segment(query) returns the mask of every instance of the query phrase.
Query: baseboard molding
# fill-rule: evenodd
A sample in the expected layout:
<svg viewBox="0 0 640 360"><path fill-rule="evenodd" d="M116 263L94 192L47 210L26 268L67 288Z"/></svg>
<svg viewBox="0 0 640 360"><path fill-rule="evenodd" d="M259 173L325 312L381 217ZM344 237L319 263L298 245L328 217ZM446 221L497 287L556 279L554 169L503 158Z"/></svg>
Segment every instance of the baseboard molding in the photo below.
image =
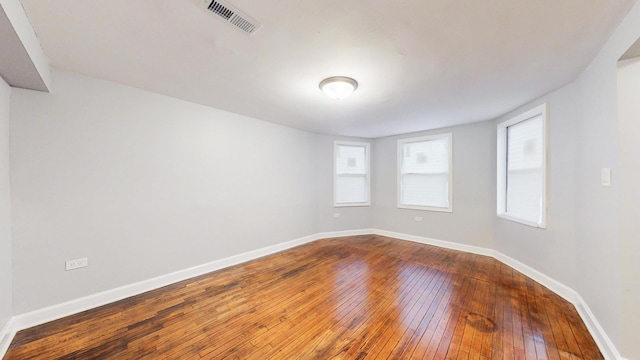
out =
<svg viewBox="0 0 640 360"><path fill-rule="evenodd" d="M599 347L603 355L607 359L627 360L621 356L618 350L606 333L583 298L576 292L576 302L573 303L576 309Z"/></svg>
<svg viewBox="0 0 640 360"><path fill-rule="evenodd" d="M217 260L204 264L128 285L109 290L66 302L18 315L12 317L0 334L0 359L3 357L13 338L18 331L104 305L188 279L201 275L282 251L323 238L330 238L370 234L374 232L370 229L353 230L318 233L293 240L240 254Z"/></svg>
<svg viewBox="0 0 640 360"><path fill-rule="evenodd" d="M533 268L495 250L482 247L440 240L419 236L388 231L378 229L374 229L374 234L400 239L426 244L459 251L492 257L505 264L524 274L548 288L568 301L575 304L577 297L577 293L572 289L540 272Z"/></svg>
<svg viewBox="0 0 640 360"><path fill-rule="evenodd" d="M585 301L575 290L544 274L539 271L508 256L500 252L494 250L494 258L531 278L565 299L573 304L595 341L606 360L624 360L620 355L617 349L597 320Z"/></svg>
<svg viewBox="0 0 640 360"><path fill-rule="evenodd" d="M374 229L359 229L357 230L336 231L332 232L323 232L316 234L317 238L320 239L333 238L340 237L375 234Z"/></svg>
<svg viewBox="0 0 640 360"><path fill-rule="evenodd" d="M97 307L117 301L181 281L231 266L272 254L319 239L318 233L309 236L228 257L197 266L117 288L109 290L30 312L14 316L13 323L18 331Z"/></svg>
<svg viewBox="0 0 640 360"><path fill-rule="evenodd" d="M466 252L486 256L493 256L493 250L481 247L446 241L424 237L400 233L377 229L373 229L373 234L404 240L436 246L444 248Z"/></svg>
<svg viewBox="0 0 640 360"><path fill-rule="evenodd" d="M493 257L503 263L520 272L546 287L566 300L574 304L575 306L578 296L576 291L535 269L496 250L493 250Z"/></svg>
<svg viewBox="0 0 640 360"><path fill-rule="evenodd" d="M0 332L0 359L3 358L11 343L11 342L17 331L14 323L14 319L12 316L7 322L3 328Z"/></svg>
<svg viewBox="0 0 640 360"><path fill-rule="evenodd" d="M624 360L613 343L599 323L584 300L576 291L535 269L493 249L440 240L419 236L376 229L361 229L355 230L328 232L323 232L229 257L161 276L48 307L12 317L0 332L0 359L4 356L13 338L18 331L117 301L168 285L214 271L269 255L320 239L373 234L426 244L444 248L492 257L530 277L573 304L600 348L603 355L608 360Z"/></svg>
<svg viewBox="0 0 640 360"><path fill-rule="evenodd" d="M520 272L534 280L573 304L605 358L608 360L625 360L620 354L616 347L601 326L583 298L573 289L535 269L496 250L434 239L418 236L375 229L372 231L378 235L386 236L430 245L482 255L490 256Z"/></svg>

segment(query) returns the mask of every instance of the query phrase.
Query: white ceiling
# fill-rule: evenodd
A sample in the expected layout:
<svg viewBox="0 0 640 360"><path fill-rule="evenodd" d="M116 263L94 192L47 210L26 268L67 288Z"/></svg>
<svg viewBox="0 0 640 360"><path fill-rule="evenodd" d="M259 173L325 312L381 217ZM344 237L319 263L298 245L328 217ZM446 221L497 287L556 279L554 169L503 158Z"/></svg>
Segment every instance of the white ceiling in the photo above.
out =
<svg viewBox="0 0 640 360"><path fill-rule="evenodd" d="M633 4L634 0L398 0L394 1L318 0L228 0L232 4L264 25L252 38L204 11L201 0L119 0L97 1L69 0L21 0L26 12L53 66L273 122L315 132L366 137L379 137L495 118L576 78L585 68ZM351 76L359 81L359 89L349 98L337 101L327 98L317 87L322 78L335 75Z"/></svg>

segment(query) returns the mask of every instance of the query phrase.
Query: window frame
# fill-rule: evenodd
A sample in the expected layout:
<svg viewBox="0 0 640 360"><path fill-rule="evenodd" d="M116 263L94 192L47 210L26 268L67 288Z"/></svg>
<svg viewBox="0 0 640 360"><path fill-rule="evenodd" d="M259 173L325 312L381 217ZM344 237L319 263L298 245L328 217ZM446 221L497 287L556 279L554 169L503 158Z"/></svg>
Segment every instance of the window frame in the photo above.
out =
<svg viewBox="0 0 640 360"><path fill-rule="evenodd" d="M371 160L370 143L364 142L346 141L336 140L334 143L333 168L333 207L356 207L371 206L371 184L370 180L371 174L370 162ZM337 203L337 180L339 175L337 173L337 166L338 150L339 146L357 146L365 148L366 190L367 200L364 202L342 203Z"/></svg>
<svg viewBox="0 0 640 360"><path fill-rule="evenodd" d="M442 212L453 213L453 133L442 133L440 134L436 134L424 136L400 139L398 140L397 145L397 208L404 209L427 211ZM429 141L445 139L445 137L448 141L448 166L449 170L448 175L448 208L433 206L407 205L402 203L402 168L404 156L404 145L410 143Z"/></svg>
<svg viewBox="0 0 640 360"><path fill-rule="evenodd" d="M547 224L548 186L548 136L547 132L548 124L548 104L544 103L507 120L497 125L497 176L496 187L497 191L496 202L496 213L498 217L522 224L542 229L546 229ZM541 169L542 213L539 222L535 222L515 216L511 215L507 212L507 166L508 128L512 126L537 117L542 115L542 160Z"/></svg>

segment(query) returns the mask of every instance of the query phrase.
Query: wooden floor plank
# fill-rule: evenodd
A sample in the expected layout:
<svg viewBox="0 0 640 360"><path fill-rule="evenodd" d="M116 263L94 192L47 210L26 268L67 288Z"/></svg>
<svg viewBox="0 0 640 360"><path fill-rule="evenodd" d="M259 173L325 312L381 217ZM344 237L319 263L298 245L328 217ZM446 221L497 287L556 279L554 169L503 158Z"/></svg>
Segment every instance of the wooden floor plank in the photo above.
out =
<svg viewBox="0 0 640 360"><path fill-rule="evenodd" d="M603 359L596 344L573 306L543 286L492 258L374 235L364 235L320 240L273 255L194 278L19 332L12 343L4 359L135 359L152 358L175 359L195 358L210 359L556 359Z"/></svg>

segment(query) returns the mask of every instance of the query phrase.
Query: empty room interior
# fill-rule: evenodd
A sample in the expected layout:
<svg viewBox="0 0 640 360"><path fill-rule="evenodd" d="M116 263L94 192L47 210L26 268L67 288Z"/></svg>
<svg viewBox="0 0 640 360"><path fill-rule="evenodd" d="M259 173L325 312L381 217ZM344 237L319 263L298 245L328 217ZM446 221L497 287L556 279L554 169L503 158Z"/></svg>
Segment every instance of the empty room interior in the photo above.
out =
<svg viewBox="0 0 640 360"><path fill-rule="evenodd" d="M640 5L633 0L447 1L142 0L138 1L0 0L0 359L640 359L640 207Z"/></svg>

